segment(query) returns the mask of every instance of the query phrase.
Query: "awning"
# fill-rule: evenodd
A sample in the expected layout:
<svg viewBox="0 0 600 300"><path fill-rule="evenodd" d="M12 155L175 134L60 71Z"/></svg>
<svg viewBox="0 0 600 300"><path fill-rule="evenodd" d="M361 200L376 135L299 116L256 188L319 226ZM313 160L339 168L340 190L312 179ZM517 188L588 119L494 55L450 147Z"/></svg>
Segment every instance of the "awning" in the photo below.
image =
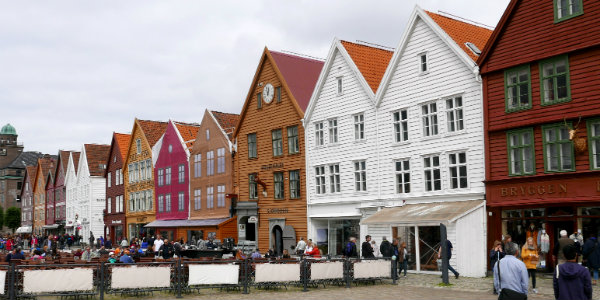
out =
<svg viewBox="0 0 600 300"><path fill-rule="evenodd" d="M192 220L157 220L150 223L144 226L145 227L192 227L211 226L215 226L219 225L224 222L230 220L230 218L220 218L216 219Z"/></svg>
<svg viewBox="0 0 600 300"><path fill-rule="evenodd" d="M413 204L409 204L399 207L385 208L377 212L364 220L359 224L364 225L385 224L408 225L451 223L479 207L484 205L484 200L472 200L470 201L460 201Z"/></svg>
<svg viewBox="0 0 600 300"><path fill-rule="evenodd" d="M57 224L54 224L50 225L45 225L41 227L44 229L55 229L59 227L59 225Z"/></svg>
<svg viewBox="0 0 600 300"><path fill-rule="evenodd" d="M32 231L32 227L30 226L23 226L18 228L17 227L16 233L31 233Z"/></svg>

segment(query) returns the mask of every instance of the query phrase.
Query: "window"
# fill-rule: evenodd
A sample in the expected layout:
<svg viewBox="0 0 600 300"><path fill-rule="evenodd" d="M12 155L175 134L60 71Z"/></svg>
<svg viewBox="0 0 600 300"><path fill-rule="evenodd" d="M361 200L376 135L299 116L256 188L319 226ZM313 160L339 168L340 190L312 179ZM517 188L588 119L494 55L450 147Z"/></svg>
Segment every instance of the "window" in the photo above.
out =
<svg viewBox="0 0 600 300"><path fill-rule="evenodd" d="M441 176L440 163L439 156L434 156L424 157L424 162L425 184L425 191L437 191L441 190Z"/></svg>
<svg viewBox="0 0 600 300"><path fill-rule="evenodd" d="M110 213L108 214L112 213L112 200L109 196L107 199L107 213Z"/></svg>
<svg viewBox="0 0 600 300"><path fill-rule="evenodd" d="M163 186L164 184L164 169L158 169L158 186Z"/></svg>
<svg viewBox="0 0 600 300"><path fill-rule="evenodd" d="M210 209L214 207L214 189L211 185L211 187L207 187L207 203L206 208Z"/></svg>
<svg viewBox="0 0 600 300"><path fill-rule="evenodd" d="M206 155L207 159L207 176L212 175L214 175L214 153L213 151L209 151Z"/></svg>
<svg viewBox="0 0 600 300"><path fill-rule="evenodd" d="M194 209L196 210L200 210L202 206L201 201L201 189L195 189L194 192Z"/></svg>
<svg viewBox="0 0 600 300"><path fill-rule="evenodd" d="M274 175L274 199L284 199L284 184L283 173L281 172L275 172Z"/></svg>
<svg viewBox="0 0 600 300"><path fill-rule="evenodd" d="M323 166L318 166L316 167L315 168L315 179L316 181L315 186L316 194L322 194L326 193L325 182L325 167Z"/></svg>
<svg viewBox="0 0 600 300"><path fill-rule="evenodd" d="M289 171L289 176L290 194L290 198L292 199L296 199L300 198L300 172L299 170L295 170L293 171Z"/></svg>
<svg viewBox="0 0 600 300"><path fill-rule="evenodd" d="M247 135L248 143L248 157L251 158L256 158L257 156L257 144L256 133L252 133Z"/></svg>
<svg viewBox="0 0 600 300"><path fill-rule="evenodd" d="M354 128L355 140L362 140L365 138L364 127L364 114L358 114L353 116L354 122Z"/></svg>
<svg viewBox="0 0 600 300"><path fill-rule="evenodd" d="M137 154L141 154L141 139L136 139L136 152Z"/></svg>
<svg viewBox="0 0 600 300"><path fill-rule="evenodd" d="M200 154L195 154L194 157L194 177L200 177L202 172L201 173L202 166L201 161L202 155Z"/></svg>
<svg viewBox="0 0 600 300"><path fill-rule="evenodd" d="M568 19L582 14L583 12L582 4L582 0L554 0L554 18L555 22L559 22Z"/></svg>
<svg viewBox="0 0 600 300"><path fill-rule="evenodd" d="M159 195L158 198L158 210L159 212L163 212L164 210L164 197L163 195Z"/></svg>
<svg viewBox="0 0 600 300"><path fill-rule="evenodd" d="M276 87L275 91L276 97L276 101L277 103L281 102L282 98L281 100L281 86L277 87Z"/></svg>
<svg viewBox="0 0 600 300"><path fill-rule="evenodd" d="M168 147L168 153L172 153L173 148L171 144L169 144Z"/></svg>
<svg viewBox="0 0 600 300"><path fill-rule="evenodd" d="M217 207L225 207L225 185L218 185L217 203Z"/></svg>
<svg viewBox="0 0 600 300"><path fill-rule="evenodd" d="M139 162L135 162L137 163L134 163L134 182L138 182L140 181L139 170Z"/></svg>
<svg viewBox="0 0 600 300"><path fill-rule="evenodd" d="M426 73L428 71L427 58L427 54L425 53L423 53L419 55L420 68L420 72L422 73Z"/></svg>
<svg viewBox="0 0 600 300"><path fill-rule="evenodd" d="M165 167L165 183L166 185L170 185L171 183L171 167L167 167L166 169Z"/></svg>
<svg viewBox="0 0 600 300"><path fill-rule="evenodd" d="M218 148L217 151L217 173L225 173L225 148Z"/></svg>
<svg viewBox="0 0 600 300"><path fill-rule="evenodd" d="M139 174L140 181L146 180L145 163L145 161L141 161L140 164L140 176Z"/></svg>
<svg viewBox="0 0 600 300"><path fill-rule="evenodd" d="M206 140L209 141L210 139L210 130L208 129L206 129Z"/></svg>
<svg viewBox="0 0 600 300"><path fill-rule="evenodd" d="M531 95L530 74L529 65L526 65L505 71L505 83L506 105L506 112L516 111L531 108Z"/></svg>
<svg viewBox="0 0 600 300"><path fill-rule="evenodd" d="M600 169L600 120L592 120L587 123L589 151L590 155L590 169L595 170Z"/></svg>
<svg viewBox="0 0 600 300"><path fill-rule="evenodd" d="M338 77L336 78L337 84L337 93L338 95L342 95L343 93L343 77Z"/></svg>
<svg viewBox="0 0 600 300"><path fill-rule="evenodd" d="M124 211L123 208L124 196L122 195L118 196L117 197L117 210L116 212L122 213Z"/></svg>
<svg viewBox="0 0 600 300"><path fill-rule="evenodd" d="M548 172L556 172L573 171L575 170L574 161L574 153L573 144L569 137L568 128L563 124L558 124L556 125L542 126L544 147L545 169Z"/></svg>
<svg viewBox="0 0 600 300"><path fill-rule="evenodd" d="M109 187L110 189L112 181L111 172L108 172L107 177L107 187Z"/></svg>
<svg viewBox="0 0 600 300"><path fill-rule="evenodd" d="M178 195L178 210L180 211L184 211L185 207L185 196L184 192L179 192Z"/></svg>
<svg viewBox="0 0 600 300"><path fill-rule="evenodd" d="M291 127L287 127L287 133L288 149L288 153L290 154L294 154L299 153L299 147L298 132L298 128L297 126L293 126Z"/></svg>
<svg viewBox="0 0 600 300"><path fill-rule="evenodd" d="M438 134L438 125L437 106L435 102L423 105L422 106L422 111L423 133L424 136L434 136Z"/></svg>
<svg viewBox="0 0 600 300"><path fill-rule="evenodd" d="M146 161L146 177L148 180L152 178L152 173L151 160L149 159L147 160Z"/></svg>
<svg viewBox="0 0 600 300"><path fill-rule="evenodd" d="M396 186L396 193L411 193L410 186L410 163L408 159L405 160L400 160L395 162Z"/></svg>
<svg viewBox="0 0 600 300"><path fill-rule="evenodd" d="M453 153L449 154L449 161L450 183L450 189L467 188L468 186L467 169L466 154L464 151L459 153Z"/></svg>
<svg viewBox="0 0 600 300"><path fill-rule="evenodd" d="M355 185L355 191L365 191L367 190L366 181L366 161L356 161L354 163Z"/></svg>
<svg viewBox="0 0 600 300"><path fill-rule="evenodd" d="M339 164L332 164L334 165L329 165L329 175L330 189L330 193L336 193L340 192L340 177Z"/></svg>
<svg viewBox="0 0 600 300"><path fill-rule="evenodd" d="M260 109L262 108L262 93L258 93L257 96L257 108Z"/></svg>
<svg viewBox="0 0 600 300"><path fill-rule="evenodd" d="M331 119L328 121L329 139L329 143L333 144L338 143L338 136L337 119Z"/></svg>
<svg viewBox="0 0 600 300"><path fill-rule="evenodd" d="M277 129L272 131L272 146L273 156L280 156L283 154L282 135L282 131L281 129Z"/></svg>
<svg viewBox="0 0 600 300"><path fill-rule="evenodd" d="M134 212L136 211L135 206L135 204L134 193L129 193L129 211Z"/></svg>
<svg viewBox="0 0 600 300"><path fill-rule="evenodd" d="M462 97L458 96L450 99L446 99L446 108L448 127L448 132L453 132L460 131L464 129L463 113L463 106Z"/></svg>
<svg viewBox="0 0 600 300"><path fill-rule="evenodd" d="M319 122L315 124L315 144L316 146L320 146L324 145L324 133L323 129L324 125L323 122Z"/></svg>
<svg viewBox="0 0 600 300"><path fill-rule="evenodd" d="M568 56L562 56L544 61L540 63L542 105L546 105L570 101L570 90Z"/></svg>
<svg viewBox="0 0 600 300"><path fill-rule="evenodd" d="M534 137L532 128L527 128L508 132L507 134L509 157L509 175L513 176L516 175L530 175L535 173Z"/></svg>
<svg viewBox="0 0 600 300"><path fill-rule="evenodd" d="M171 196L170 194L166 194L165 197L165 212L170 212L171 210Z"/></svg>
<svg viewBox="0 0 600 300"><path fill-rule="evenodd" d="M120 179L121 181L121 173L120 175L121 169L117 169L115 172L115 185L117 185L121 184Z"/></svg>
<svg viewBox="0 0 600 300"><path fill-rule="evenodd" d="M185 182L185 166L182 164L181 163L178 167L178 183L180 183L180 184Z"/></svg>
<svg viewBox="0 0 600 300"><path fill-rule="evenodd" d="M394 130L395 142L402 142L408 140L408 113L406 109L402 109L404 110L397 111L393 113L393 122Z"/></svg>
<svg viewBox="0 0 600 300"><path fill-rule="evenodd" d="M121 169L119 169L120 181L121 186L124 182L123 181L123 170Z"/></svg>
<svg viewBox="0 0 600 300"><path fill-rule="evenodd" d="M249 199L258 199L258 191L257 182L255 181L256 175L255 173L249 175Z"/></svg>

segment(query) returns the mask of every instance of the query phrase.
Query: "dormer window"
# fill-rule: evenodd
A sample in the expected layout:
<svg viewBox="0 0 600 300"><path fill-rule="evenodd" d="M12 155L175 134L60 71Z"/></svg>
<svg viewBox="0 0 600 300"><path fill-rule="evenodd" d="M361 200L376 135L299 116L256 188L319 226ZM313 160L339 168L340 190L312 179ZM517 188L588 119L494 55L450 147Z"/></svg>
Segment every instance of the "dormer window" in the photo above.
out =
<svg viewBox="0 0 600 300"><path fill-rule="evenodd" d="M206 129L206 139L207 141L210 140L210 130L208 129Z"/></svg>
<svg viewBox="0 0 600 300"><path fill-rule="evenodd" d="M343 76L342 78L341 76L336 78L337 86L337 93L338 95L342 95L343 93Z"/></svg>
<svg viewBox="0 0 600 300"><path fill-rule="evenodd" d="M136 153L139 154L141 153L141 139L137 139L136 142Z"/></svg>
<svg viewBox="0 0 600 300"><path fill-rule="evenodd" d="M481 50L474 44L470 42L466 42L465 45L468 49L472 51L475 55L479 56L481 54Z"/></svg>
<svg viewBox="0 0 600 300"><path fill-rule="evenodd" d="M554 16L555 22L559 22L583 14L583 7L582 0L554 0Z"/></svg>
<svg viewBox="0 0 600 300"><path fill-rule="evenodd" d="M419 55L420 73L424 73L428 72L428 62L427 53L422 53L420 54Z"/></svg>

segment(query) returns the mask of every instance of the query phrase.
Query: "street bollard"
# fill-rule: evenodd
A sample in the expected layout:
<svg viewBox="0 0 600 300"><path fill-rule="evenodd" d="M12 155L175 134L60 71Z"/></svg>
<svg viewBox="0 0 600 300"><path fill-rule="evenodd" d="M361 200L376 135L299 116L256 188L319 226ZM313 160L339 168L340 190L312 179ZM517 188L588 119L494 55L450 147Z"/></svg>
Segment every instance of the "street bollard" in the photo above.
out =
<svg viewBox="0 0 600 300"><path fill-rule="evenodd" d="M100 280L99 281L99 298L100 300L104 300L104 296L105 280L104 276L105 272L105 262L102 262L100 266L99 275Z"/></svg>
<svg viewBox="0 0 600 300"><path fill-rule="evenodd" d="M243 279L243 294L248 294L248 283L250 275L249 268L248 259L244 259L242 262L243 273L242 271L243 276L242 281Z"/></svg>
<svg viewBox="0 0 600 300"><path fill-rule="evenodd" d="M183 281L183 269L181 263L181 258L178 258L176 262L175 268L176 274L175 278L176 282L175 281L176 287L176 298L182 298L182 293L181 293Z"/></svg>
<svg viewBox="0 0 600 300"><path fill-rule="evenodd" d="M308 291L307 287L308 283L308 261L303 257L301 261L302 272L302 276L303 292L307 292Z"/></svg>
<svg viewBox="0 0 600 300"><path fill-rule="evenodd" d="M351 263L349 257L346 257L344 262L345 268L345 274L346 284L346 288L350 288L351 286L351 282L350 271Z"/></svg>

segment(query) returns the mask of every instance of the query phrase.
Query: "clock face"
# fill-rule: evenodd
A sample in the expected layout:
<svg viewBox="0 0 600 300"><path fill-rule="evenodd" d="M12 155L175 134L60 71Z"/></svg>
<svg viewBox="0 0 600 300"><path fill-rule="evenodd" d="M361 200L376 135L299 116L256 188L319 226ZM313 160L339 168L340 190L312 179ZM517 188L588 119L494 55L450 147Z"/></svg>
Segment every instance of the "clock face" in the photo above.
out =
<svg viewBox="0 0 600 300"><path fill-rule="evenodd" d="M263 98L264 102L268 104L272 102L274 95L274 88L271 83L267 83L263 89Z"/></svg>

